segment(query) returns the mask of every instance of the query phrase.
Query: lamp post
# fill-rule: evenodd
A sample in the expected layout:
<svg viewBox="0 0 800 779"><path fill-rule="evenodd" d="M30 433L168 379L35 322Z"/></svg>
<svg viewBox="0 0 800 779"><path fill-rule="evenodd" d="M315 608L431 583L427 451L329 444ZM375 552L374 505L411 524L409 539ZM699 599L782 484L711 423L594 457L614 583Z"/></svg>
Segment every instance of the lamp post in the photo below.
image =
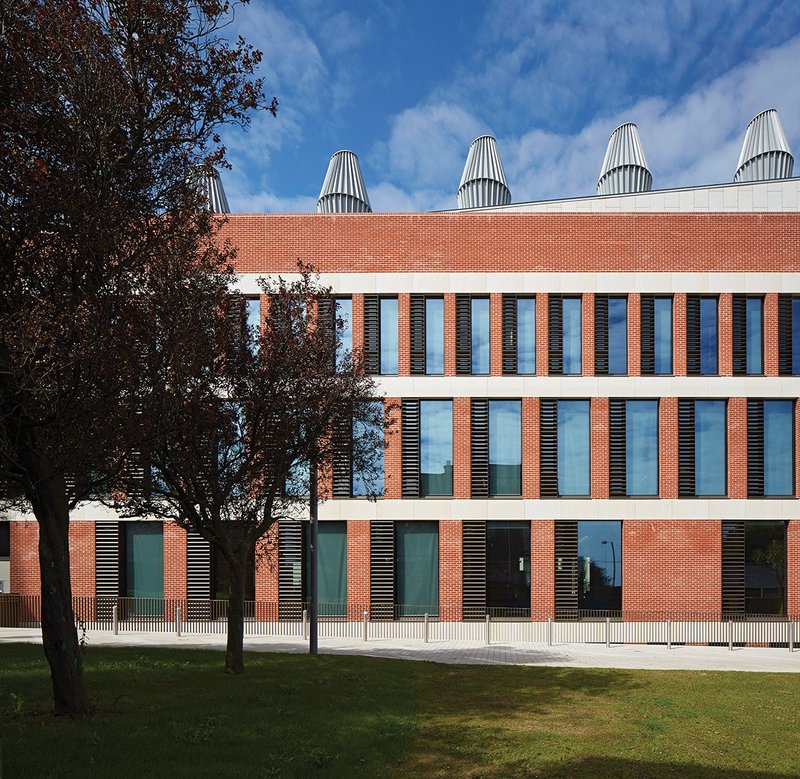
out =
<svg viewBox="0 0 800 779"><path fill-rule="evenodd" d="M603 545L610 544L612 553L612 588L616 586L616 566L615 547L613 541L602 540L601 543Z"/></svg>
<svg viewBox="0 0 800 779"><path fill-rule="evenodd" d="M310 533L310 585L311 594L309 608L310 627L309 634L309 653L313 655L318 654L318 490L316 461L310 462L309 485Z"/></svg>

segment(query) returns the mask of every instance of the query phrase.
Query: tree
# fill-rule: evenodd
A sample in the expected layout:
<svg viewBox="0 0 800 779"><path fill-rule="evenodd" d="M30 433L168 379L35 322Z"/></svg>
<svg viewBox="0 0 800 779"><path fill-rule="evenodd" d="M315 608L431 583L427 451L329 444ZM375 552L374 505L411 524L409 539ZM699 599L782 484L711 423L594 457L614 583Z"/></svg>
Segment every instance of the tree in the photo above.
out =
<svg viewBox="0 0 800 779"><path fill-rule="evenodd" d="M79 715L89 712L72 609L68 539L69 512L80 503L109 491L146 439L139 399L149 391L142 379L160 372L182 374L181 362L192 362L192 326L202 324L204 311L217 305L228 281L231 252L214 240L218 222L199 208L202 201L190 174L198 164L224 164L224 151L216 131L227 123L246 124L251 110L276 110L276 101L265 101L262 82L252 76L261 55L242 40L229 44L220 33L232 9L222 0L70 0L0 0L0 140L4 156L0 180L0 475L17 504L33 512L39 527L43 644L51 672L56 713ZM159 350L143 351L155 316L164 340ZM140 372L143 358L153 363Z"/></svg>
<svg viewBox="0 0 800 779"><path fill-rule="evenodd" d="M334 461L342 458L368 482L382 467L385 421L384 403L374 401L377 389L374 380L363 373L360 356L338 347L345 323L334 315L329 289L321 288L309 269L301 267L301 278L295 282L261 280L269 302L258 331L243 328L242 301L234 297L227 317L222 311L205 331L217 333L209 342L206 364L195 366L194 375L204 379L186 386L165 375L165 384L152 394L158 405L145 408L144 417L162 421L167 432L147 451L153 480L144 491L128 487L119 497L120 505L131 514L155 516L196 532L217 548L228 564L231 579L227 611L228 627L225 672L243 674L243 640L246 573L261 539L275 522L300 518L308 504L307 476L309 467L331 472Z"/></svg>

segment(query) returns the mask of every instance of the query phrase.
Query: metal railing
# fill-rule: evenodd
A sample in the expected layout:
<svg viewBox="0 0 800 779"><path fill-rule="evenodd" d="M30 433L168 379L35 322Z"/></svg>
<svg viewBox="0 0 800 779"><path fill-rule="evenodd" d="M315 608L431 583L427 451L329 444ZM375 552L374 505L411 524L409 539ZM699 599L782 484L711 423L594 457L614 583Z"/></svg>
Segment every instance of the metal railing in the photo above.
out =
<svg viewBox="0 0 800 779"><path fill-rule="evenodd" d="M427 641L465 640L492 643L529 643L553 645L574 643L696 645L784 647L793 650L800 637L800 615L730 615L714 612L577 611L564 614L531 613L526 609L488 609L481 619L463 620L460 606L383 606L373 615L368 604L323 603L319 605L319 638L352 638L365 640L400 639ZM90 630L107 630L115 632L172 632L176 634L226 634L228 601L80 596L72 599L77 625ZM244 607L244 631L246 636L308 636L308 604L301 601L281 604L265 601L247 601ZM41 597L0 593L0 627L41 627Z"/></svg>

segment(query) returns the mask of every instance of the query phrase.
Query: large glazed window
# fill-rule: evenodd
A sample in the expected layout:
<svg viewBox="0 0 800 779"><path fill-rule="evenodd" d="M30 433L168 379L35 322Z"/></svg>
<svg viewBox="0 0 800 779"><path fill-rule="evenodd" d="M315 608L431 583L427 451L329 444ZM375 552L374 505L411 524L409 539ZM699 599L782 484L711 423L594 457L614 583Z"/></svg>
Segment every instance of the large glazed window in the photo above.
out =
<svg viewBox="0 0 800 779"><path fill-rule="evenodd" d="M654 322L655 366L654 373L658 375L667 375L673 373L673 333L672 310L672 298L655 298L654 303Z"/></svg>
<svg viewBox="0 0 800 779"><path fill-rule="evenodd" d="M623 375L627 373L627 298L620 296L595 295L595 373L599 375Z"/></svg>
<svg viewBox="0 0 800 779"><path fill-rule="evenodd" d="M353 345L352 334L352 299L339 297L334 299L335 307L335 321L341 320L343 324L342 330L337 330L336 357L336 366L340 366L345 356L351 353Z"/></svg>
<svg viewBox="0 0 800 779"><path fill-rule="evenodd" d="M694 402L694 412L695 418L694 435L695 495L700 496L721 496L726 494L726 405L724 400L699 400Z"/></svg>
<svg viewBox="0 0 800 779"><path fill-rule="evenodd" d="M692 375L712 375L718 373L718 297L687 295L687 374Z"/></svg>
<svg viewBox="0 0 800 779"><path fill-rule="evenodd" d="M332 615L340 616L346 614L347 588L347 545L346 522L339 521L319 522L318 533L318 590L319 612L321 616Z"/></svg>
<svg viewBox="0 0 800 779"><path fill-rule="evenodd" d="M486 603L489 610L499 616L525 616L530 614L531 594L531 535L529 522L497 522L491 521L487 523L486 570Z"/></svg>
<svg viewBox="0 0 800 779"><path fill-rule="evenodd" d="M588 400L559 400L557 404L557 448L558 470L558 493L562 496L588 496L590 492L590 404Z"/></svg>
<svg viewBox="0 0 800 779"><path fill-rule="evenodd" d="M536 371L536 300L532 297L527 298L518 298L516 302L517 312L517 373L534 375Z"/></svg>
<svg viewBox="0 0 800 779"><path fill-rule="evenodd" d="M626 405L626 494L630 496L658 496L658 400L627 400Z"/></svg>
<svg viewBox="0 0 800 779"><path fill-rule="evenodd" d="M582 335L581 298L563 298L563 374L579 375L582 370Z"/></svg>
<svg viewBox="0 0 800 779"><path fill-rule="evenodd" d="M396 587L396 598L399 617L426 614L438 615L439 597L439 540L438 523L434 521L401 521L395 523Z"/></svg>
<svg viewBox="0 0 800 779"><path fill-rule="evenodd" d="M578 521L578 609L583 610L622 610L622 523L618 521Z"/></svg>
<svg viewBox="0 0 800 779"><path fill-rule="evenodd" d="M763 298L743 295L734 295L732 299L732 335L733 375L757 375L763 373Z"/></svg>
<svg viewBox="0 0 800 779"><path fill-rule="evenodd" d="M451 400L424 400L419 403L420 425L419 453L420 461L420 496L451 496L453 491L453 413Z"/></svg>
<svg viewBox="0 0 800 779"><path fill-rule="evenodd" d="M488 375L490 371L490 307L488 298L472 298L471 303L471 358L472 374L479 375Z"/></svg>
<svg viewBox="0 0 800 779"><path fill-rule="evenodd" d="M398 374L398 298L381 298L379 303L380 335L380 374Z"/></svg>
<svg viewBox="0 0 800 779"><path fill-rule="evenodd" d="M497 400L489 402L489 496L521 496L521 400Z"/></svg>
<svg viewBox="0 0 800 779"><path fill-rule="evenodd" d="M794 400L770 400L748 399L747 404L748 436L748 457L747 461L748 493L749 497L772 496L791 496L794 492Z"/></svg>
<svg viewBox="0 0 800 779"><path fill-rule="evenodd" d="M133 607L140 614L157 612L163 607L153 601L164 599L164 558L163 525L158 522L125 522L124 526L124 592L126 597L140 599L149 599L149 603L139 604Z"/></svg>
<svg viewBox="0 0 800 779"><path fill-rule="evenodd" d="M783 521L745 521L745 569L744 573L745 599L745 613L750 614L765 614L786 615L786 525Z"/></svg>
<svg viewBox="0 0 800 779"><path fill-rule="evenodd" d="M444 374L444 302L442 298L425 298L425 374Z"/></svg>
<svg viewBox="0 0 800 779"><path fill-rule="evenodd" d="M384 495L384 448L378 444L371 452L371 461L359 463L364 466L360 469L357 462L352 462L352 495L356 497ZM379 421L383 412L383 401L369 401L370 411L366 416L367 420L375 420L373 424L358 418L353 418L352 431L354 439L364 441L375 439L379 441L383 438L383 426Z"/></svg>

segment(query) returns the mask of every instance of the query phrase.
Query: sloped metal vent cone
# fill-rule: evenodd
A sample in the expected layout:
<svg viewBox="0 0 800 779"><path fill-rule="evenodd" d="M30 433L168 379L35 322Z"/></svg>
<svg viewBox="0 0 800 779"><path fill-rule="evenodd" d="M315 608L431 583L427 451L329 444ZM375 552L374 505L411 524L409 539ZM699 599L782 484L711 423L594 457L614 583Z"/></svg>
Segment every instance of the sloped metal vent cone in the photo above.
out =
<svg viewBox="0 0 800 779"><path fill-rule="evenodd" d="M332 155L317 203L317 212L322 213L368 213L372 211L357 156L352 151L342 150Z"/></svg>
<svg viewBox="0 0 800 779"><path fill-rule="evenodd" d="M636 125L632 123L626 123L616 128L611 134L598 181L597 195L612 195L650 191L652 186L652 176L649 170Z"/></svg>
<svg viewBox="0 0 800 779"><path fill-rule="evenodd" d="M792 177L793 167L793 157L776 110L768 109L754 117L748 125L736 172L733 181L735 183L787 178Z"/></svg>
<svg viewBox="0 0 800 779"><path fill-rule="evenodd" d="M511 194L507 184L496 140L493 136L485 135L474 140L470 146L457 194L458 209L507 205L511 202Z"/></svg>
<svg viewBox="0 0 800 779"><path fill-rule="evenodd" d="M212 213L230 213L228 202L224 190L219 173L215 169L209 172L204 169L200 168L197 172L196 176L200 192L204 197L207 209Z"/></svg>

